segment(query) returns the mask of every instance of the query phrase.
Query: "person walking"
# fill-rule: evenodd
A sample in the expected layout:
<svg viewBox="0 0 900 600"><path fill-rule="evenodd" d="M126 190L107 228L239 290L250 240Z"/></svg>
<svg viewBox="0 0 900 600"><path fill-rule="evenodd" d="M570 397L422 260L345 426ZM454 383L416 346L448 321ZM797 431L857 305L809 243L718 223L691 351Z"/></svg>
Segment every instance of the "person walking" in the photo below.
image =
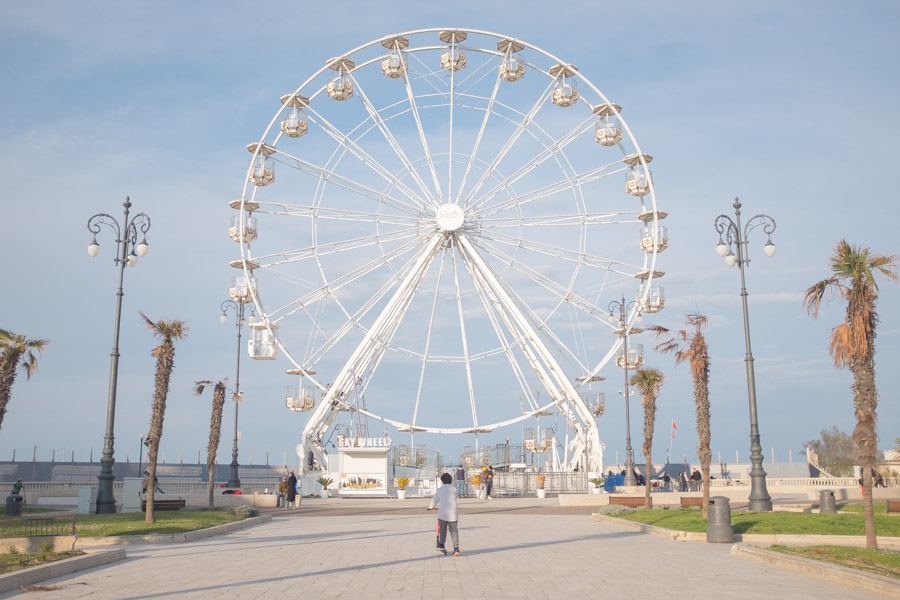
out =
<svg viewBox="0 0 900 600"><path fill-rule="evenodd" d="M287 484L287 488L285 498L285 508L291 507L292 508L296 508L295 503L297 492L297 478L295 475L294 471L290 471L289 475L286 482Z"/></svg>
<svg viewBox="0 0 900 600"><path fill-rule="evenodd" d="M453 479L449 473L441 474L442 485L433 496L427 510L438 510L436 549L446 556L447 552L445 545L447 533L449 531L454 550L454 556L460 557L458 527L458 510L457 491L452 484Z"/></svg>
<svg viewBox="0 0 900 600"><path fill-rule="evenodd" d="M458 497L464 497L465 493L466 475L464 467L460 464L457 468L455 473L455 477L457 486L457 493Z"/></svg>

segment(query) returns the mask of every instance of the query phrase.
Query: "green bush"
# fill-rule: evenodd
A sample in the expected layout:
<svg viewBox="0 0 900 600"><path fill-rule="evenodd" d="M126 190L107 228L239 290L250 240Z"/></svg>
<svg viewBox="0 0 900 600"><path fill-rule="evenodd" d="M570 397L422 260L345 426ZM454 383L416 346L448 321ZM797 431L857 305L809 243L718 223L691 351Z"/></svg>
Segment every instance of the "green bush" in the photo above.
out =
<svg viewBox="0 0 900 600"><path fill-rule="evenodd" d="M596 513L607 516L618 516L631 514L635 512L635 509L627 506L616 504L612 504L600 507Z"/></svg>
<svg viewBox="0 0 900 600"><path fill-rule="evenodd" d="M239 517L244 518L254 517L259 515L259 511L255 508L247 505L232 507L229 509L232 514Z"/></svg>

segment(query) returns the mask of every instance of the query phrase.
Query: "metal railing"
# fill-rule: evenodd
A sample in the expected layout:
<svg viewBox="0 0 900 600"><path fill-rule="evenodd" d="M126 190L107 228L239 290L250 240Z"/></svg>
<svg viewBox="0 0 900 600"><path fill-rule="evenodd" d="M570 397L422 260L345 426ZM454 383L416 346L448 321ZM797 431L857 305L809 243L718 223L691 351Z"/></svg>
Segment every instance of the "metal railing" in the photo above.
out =
<svg viewBox="0 0 900 600"><path fill-rule="evenodd" d="M0 537L26 537L49 536L75 535L75 518L29 518L25 519L15 518L0 521Z"/></svg>

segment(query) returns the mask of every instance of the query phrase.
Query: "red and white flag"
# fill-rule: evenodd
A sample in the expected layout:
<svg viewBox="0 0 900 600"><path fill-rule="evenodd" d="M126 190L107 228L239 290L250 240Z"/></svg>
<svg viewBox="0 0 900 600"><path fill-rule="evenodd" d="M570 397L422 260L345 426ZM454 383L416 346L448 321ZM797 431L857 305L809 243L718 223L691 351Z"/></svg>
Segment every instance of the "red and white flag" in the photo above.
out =
<svg viewBox="0 0 900 600"><path fill-rule="evenodd" d="M673 419L672 424L672 437L674 440L675 434L676 429L677 431L677 427Z"/></svg>

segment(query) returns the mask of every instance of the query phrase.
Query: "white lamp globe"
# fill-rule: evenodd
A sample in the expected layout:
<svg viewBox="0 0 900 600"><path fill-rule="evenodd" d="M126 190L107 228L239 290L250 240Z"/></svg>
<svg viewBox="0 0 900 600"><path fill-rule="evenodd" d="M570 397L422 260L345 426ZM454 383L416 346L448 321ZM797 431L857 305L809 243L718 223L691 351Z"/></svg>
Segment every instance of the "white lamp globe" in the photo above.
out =
<svg viewBox="0 0 900 600"><path fill-rule="evenodd" d="M764 251L767 256L772 257L776 251L776 247L774 243L769 239L764 247Z"/></svg>
<svg viewBox="0 0 900 600"><path fill-rule="evenodd" d="M223 312L222 315L220 315L219 319L221 323L226 323L228 319L227 314Z"/></svg>
<svg viewBox="0 0 900 600"><path fill-rule="evenodd" d="M715 248L716 252L720 257L724 257L728 251L728 247L722 242L720 240L719 244L717 244Z"/></svg>
<svg viewBox="0 0 900 600"><path fill-rule="evenodd" d="M736 264L737 260L736 256L733 252L729 252L725 257L725 261L728 266L732 267Z"/></svg>
<svg viewBox="0 0 900 600"><path fill-rule="evenodd" d="M149 246L145 240L136 246L136 253L141 257L145 257L149 250Z"/></svg>
<svg viewBox="0 0 900 600"><path fill-rule="evenodd" d="M87 250L88 254L92 257L96 257L100 251L100 247L98 243L94 240L88 245Z"/></svg>

